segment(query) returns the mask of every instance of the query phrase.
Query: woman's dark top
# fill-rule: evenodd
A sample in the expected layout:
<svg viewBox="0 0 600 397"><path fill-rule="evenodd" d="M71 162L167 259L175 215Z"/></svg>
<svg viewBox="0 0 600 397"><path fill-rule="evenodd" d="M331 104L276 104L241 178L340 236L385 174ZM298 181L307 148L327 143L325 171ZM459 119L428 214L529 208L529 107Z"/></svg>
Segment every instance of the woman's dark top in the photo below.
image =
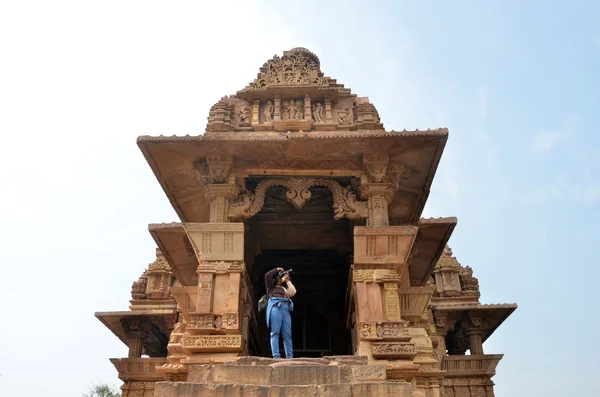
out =
<svg viewBox="0 0 600 397"><path fill-rule="evenodd" d="M282 286L278 286L273 284L273 279L278 272L277 268L271 270L265 274L265 283L267 294L271 294L269 296L281 298L286 298L286 292Z"/></svg>

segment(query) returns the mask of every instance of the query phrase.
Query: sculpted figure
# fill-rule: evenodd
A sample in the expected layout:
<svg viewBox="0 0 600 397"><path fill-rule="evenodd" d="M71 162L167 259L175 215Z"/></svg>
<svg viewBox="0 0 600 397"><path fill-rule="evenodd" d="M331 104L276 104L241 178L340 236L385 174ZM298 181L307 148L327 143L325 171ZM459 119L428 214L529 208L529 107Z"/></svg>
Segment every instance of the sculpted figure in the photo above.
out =
<svg viewBox="0 0 600 397"><path fill-rule="evenodd" d="M274 108L272 103L271 101L267 101L263 111L263 114L265 118L265 122L271 122L272 120Z"/></svg>
<svg viewBox="0 0 600 397"><path fill-rule="evenodd" d="M250 124L251 111L250 110L248 106L244 105L242 109L241 109L239 113L240 117L240 125L245 125Z"/></svg>
<svg viewBox="0 0 600 397"><path fill-rule="evenodd" d="M322 105L319 103L315 103L317 104L313 105L313 117L316 123L317 122L322 122Z"/></svg>
<svg viewBox="0 0 600 397"><path fill-rule="evenodd" d="M347 107L341 108L343 109L338 110L338 115L339 123L342 124L350 124L350 109Z"/></svg>
<svg viewBox="0 0 600 397"><path fill-rule="evenodd" d="M293 117L293 107L290 102L292 101L284 101L283 104L284 115L285 115L287 119L292 119Z"/></svg>
<svg viewBox="0 0 600 397"><path fill-rule="evenodd" d="M299 100L298 99L295 103L295 117L293 118L299 119L303 119L303 115L304 111L303 107L303 101Z"/></svg>

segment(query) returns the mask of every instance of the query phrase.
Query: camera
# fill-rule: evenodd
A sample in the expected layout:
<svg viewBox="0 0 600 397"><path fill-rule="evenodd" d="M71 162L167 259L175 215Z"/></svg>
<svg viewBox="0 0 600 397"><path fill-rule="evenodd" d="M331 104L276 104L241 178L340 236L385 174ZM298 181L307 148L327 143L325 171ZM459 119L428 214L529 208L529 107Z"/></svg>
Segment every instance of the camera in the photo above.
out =
<svg viewBox="0 0 600 397"><path fill-rule="evenodd" d="M293 273L293 269L289 269L287 270L279 271L274 277L273 282L276 283L277 281L277 279L282 278L286 275L288 274L292 274Z"/></svg>

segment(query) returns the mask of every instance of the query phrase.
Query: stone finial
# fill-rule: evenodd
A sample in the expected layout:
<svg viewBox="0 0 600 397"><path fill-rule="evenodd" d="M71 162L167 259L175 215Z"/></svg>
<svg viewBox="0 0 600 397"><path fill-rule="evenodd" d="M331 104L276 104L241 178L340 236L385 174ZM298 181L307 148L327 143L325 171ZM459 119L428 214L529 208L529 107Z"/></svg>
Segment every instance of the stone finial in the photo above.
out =
<svg viewBox="0 0 600 397"><path fill-rule="evenodd" d="M206 128L206 132L217 132L234 131L234 107L229 102L228 98L225 97L211 107L208 118L208 122Z"/></svg>
<svg viewBox="0 0 600 397"><path fill-rule="evenodd" d="M357 105L355 110L356 124L357 129L362 130L378 130L383 129L383 125L380 121L379 114L374 105L370 103L361 103Z"/></svg>
<svg viewBox="0 0 600 397"><path fill-rule="evenodd" d="M142 274L137 281L132 284L131 292L131 296L133 300L140 300L145 299L146 295L146 291L148 278L145 270Z"/></svg>
<svg viewBox="0 0 600 397"><path fill-rule="evenodd" d="M156 248L156 260L150 264L146 273L147 277L146 295L148 299L163 299L168 297L172 276L171 268L160 249Z"/></svg>

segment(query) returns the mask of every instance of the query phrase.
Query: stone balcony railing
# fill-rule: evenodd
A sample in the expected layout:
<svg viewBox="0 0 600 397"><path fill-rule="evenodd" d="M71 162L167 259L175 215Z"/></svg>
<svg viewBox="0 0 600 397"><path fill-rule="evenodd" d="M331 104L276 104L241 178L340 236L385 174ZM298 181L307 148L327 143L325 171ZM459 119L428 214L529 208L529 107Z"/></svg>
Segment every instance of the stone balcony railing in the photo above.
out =
<svg viewBox="0 0 600 397"><path fill-rule="evenodd" d="M123 358L117 359L116 358L110 360L118 371L118 378L125 382L130 381L157 381L164 380L164 376L161 372L156 372L156 367L160 366L166 363L166 358Z"/></svg>
<svg viewBox="0 0 600 397"><path fill-rule="evenodd" d="M430 298L433 292L434 287L430 286L425 286L423 287L417 287L403 288L399 290L400 304L400 310L402 318L408 320L419 320L424 313Z"/></svg>
<svg viewBox="0 0 600 397"><path fill-rule="evenodd" d="M494 376L496 367L504 355L451 355L443 357L441 369L447 371L446 375L447 377L460 376L477 376L486 375L490 377Z"/></svg>

